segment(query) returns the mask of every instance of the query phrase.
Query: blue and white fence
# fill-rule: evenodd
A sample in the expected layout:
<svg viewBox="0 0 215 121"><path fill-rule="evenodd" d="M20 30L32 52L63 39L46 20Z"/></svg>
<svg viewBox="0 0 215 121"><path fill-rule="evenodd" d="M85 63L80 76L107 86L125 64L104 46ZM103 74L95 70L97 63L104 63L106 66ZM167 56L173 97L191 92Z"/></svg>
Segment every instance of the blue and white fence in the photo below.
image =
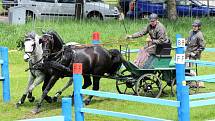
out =
<svg viewBox="0 0 215 121"><path fill-rule="evenodd" d="M150 121L168 121L164 119L155 118L146 116L142 116L133 114L129 114L125 113L117 112L102 110L95 109L89 108L84 108L83 105L82 94L96 96L110 98L118 99L123 100L131 101L143 103L147 103L163 105L167 106L178 107L179 109L180 105L180 102L178 101L168 100L153 98L136 96L120 94L111 93L107 92L95 91L90 90L82 89L82 64L77 64L77 63L73 65L73 70L74 88L74 94L75 102L74 100L75 110L75 121L84 121L84 113L88 113L97 114L103 115L116 117L123 118L139 120ZM78 68L78 72L77 70Z"/></svg>
<svg viewBox="0 0 215 121"><path fill-rule="evenodd" d="M0 47L0 68L1 66L0 70L1 74L0 72L0 81L2 81L3 87L2 85L3 89L2 89L3 91L3 101L5 102L9 102L10 100L10 82L9 73L9 69L8 65L9 67L8 56L8 48L4 47Z"/></svg>
<svg viewBox="0 0 215 121"><path fill-rule="evenodd" d="M177 83L181 83L179 84L183 86L181 87L185 87L186 83L186 81L198 81L211 82L215 82L215 74L208 75L194 76L186 76L185 78L185 62L190 63L194 63L201 66L208 66L213 67L215 66L215 62L204 61L198 60L185 60L184 45L182 46L177 46L176 53L176 75ZM184 93L186 96L186 97L183 96L182 98L184 97L186 101L185 105L187 106L183 107L183 103L181 101L181 108L183 108L183 110L187 112L187 115L190 115L189 111L190 109L190 107L195 107L209 105L215 104L215 99L208 99L206 100L205 98L215 97L215 92L198 94L192 95L187 96L189 94L189 90ZM204 51L209 52L215 52L215 48L208 48ZM180 92L181 94L184 90L185 89L180 89L176 91L179 91L179 97L177 92L177 97L181 98L180 97ZM187 116L182 120L190 120L190 118L191 117ZM194 98L195 100L196 101L192 101ZM178 40L182 39L179 37L180 39L176 39ZM202 99L200 100L196 100L197 99ZM177 85L178 87L178 84ZM203 99L205 100L202 100Z"/></svg>
<svg viewBox="0 0 215 121"><path fill-rule="evenodd" d="M208 98L212 98L212 97L214 98L215 96L215 92L209 92L211 93L206 93L191 95L189 96L190 100L190 107L196 107L210 105L215 104L215 99L206 99ZM208 82L215 83L215 73L208 75L192 76L185 76L185 80L188 81L192 81L194 80L197 81L195 80L199 81L197 80L204 82ZM197 64L197 65L202 66L215 67L215 62L206 61L198 60L186 60L186 62ZM215 52L215 48L206 48L205 52ZM195 101L191 101L194 99L195 99ZM201 99L202 100L197 100L197 99ZM183 74L182 76L184 76Z"/></svg>

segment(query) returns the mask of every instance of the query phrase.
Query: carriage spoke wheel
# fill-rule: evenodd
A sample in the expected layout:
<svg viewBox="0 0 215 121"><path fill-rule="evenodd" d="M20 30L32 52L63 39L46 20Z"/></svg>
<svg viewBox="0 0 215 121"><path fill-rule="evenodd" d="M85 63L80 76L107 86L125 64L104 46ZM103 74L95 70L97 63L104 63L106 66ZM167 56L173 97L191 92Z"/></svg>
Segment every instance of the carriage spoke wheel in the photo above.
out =
<svg viewBox="0 0 215 121"><path fill-rule="evenodd" d="M157 98L160 97L160 96L162 92L162 83L161 81L156 75L152 74L145 74L140 77L139 78L137 81L135 86L135 90L138 96L142 96L153 97Z"/></svg>
<svg viewBox="0 0 215 121"><path fill-rule="evenodd" d="M173 78L171 82L171 96L175 96L176 94L176 88L173 87L176 85L176 78Z"/></svg>
<svg viewBox="0 0 215 121"><path fill-rule="evenodd" d="M116 80L116 85L117 91L121 94L125 94L136 95L135 88L134 90L135 85L134 87L135 83L133 78L130 79L122 80Z"/></svg>
<svg viewBox="0 0 215 121"><path fill-rule="evenodd" d="M198 82L196 81L189 81L185 82L188 83L185 85L189 86L189 94L193 94L198 93L199 89ZM176 78L174 78L171 83L171 95L174 96L175 96L177 92L176 91L176 87L174 87L176 84ZM191 86L193 85L198 85L196 86Z"/></svg>

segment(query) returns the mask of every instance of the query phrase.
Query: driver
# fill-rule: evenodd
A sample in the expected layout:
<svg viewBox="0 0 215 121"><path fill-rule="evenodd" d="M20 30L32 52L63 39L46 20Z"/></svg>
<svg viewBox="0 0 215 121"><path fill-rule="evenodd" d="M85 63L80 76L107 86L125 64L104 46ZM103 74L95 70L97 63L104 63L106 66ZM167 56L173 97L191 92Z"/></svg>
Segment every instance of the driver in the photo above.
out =
<svg viewBox="0 0 215 121"><path fill-rule="evenodd" d="M141 48L139 53L138 54L137 58L134 63L138 66L141 67L143 67L144 63L150 55L155 54L155 55L160 54L160 53L162 49L162 45L165 43L171 43L169 39L168 38L166 30L164 26L158 19L158 15L153 13L154 14L150 14L149 19L149 24L140 31L135 33L131 35L127 35L126 38L127 39L132 39L144 36L145 35L149 34L149 35L146 40L149 43L142 48Z"/></svg>

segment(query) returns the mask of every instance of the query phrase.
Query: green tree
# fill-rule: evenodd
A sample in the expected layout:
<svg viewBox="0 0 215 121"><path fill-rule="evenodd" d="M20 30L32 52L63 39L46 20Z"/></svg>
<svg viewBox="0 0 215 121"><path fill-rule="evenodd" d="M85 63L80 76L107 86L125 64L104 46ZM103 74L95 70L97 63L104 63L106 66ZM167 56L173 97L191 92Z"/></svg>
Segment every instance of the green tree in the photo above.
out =
<svg viewBox="0 0 215 121"><path fill-rule="evenodd" d="M176 5L176 1L174 0L168 0L166 1L167 3L167 16L169 20L176 20L177 18Z"/></svg>

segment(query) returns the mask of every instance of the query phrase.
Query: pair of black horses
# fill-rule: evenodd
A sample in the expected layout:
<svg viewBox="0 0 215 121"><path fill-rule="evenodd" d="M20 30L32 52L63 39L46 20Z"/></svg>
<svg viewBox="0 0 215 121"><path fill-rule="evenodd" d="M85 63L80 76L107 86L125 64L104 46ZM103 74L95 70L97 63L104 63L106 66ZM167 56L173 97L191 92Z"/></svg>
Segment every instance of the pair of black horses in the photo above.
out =
<svg viewBox="0 0 215 121"><path fill-rule="evenodd" d="M46 75L46 79L44 80L43 87L42 91L43 90L41 98L35 109L34 108L33 113L38 113L40 110L43 101L47 96L48 93L55 84L58 79L61 78L68 76L71 76L71 70L73 63L82 63L83 71L84 84L83 84L82 88L85 89L91 85L93 84L93 91L94 90L99 90L99 82L102 76L106 73L109 75L115 75L118 70L121 66L124 60L119 50L115 49L107 50L103 47L94 45L95 46L82 46L64 45L63 41L62 40L59 36L57 32L52 30L53 31L43 32L43 36L41 37L40 42L42 43L43 55L44 60L42 65L40 65L41 69ZM85 100L85 104L89 104L92 100L92 96L90 96ZM91 79L91 75L93 79L93 83L92 83Z"/></svg>

